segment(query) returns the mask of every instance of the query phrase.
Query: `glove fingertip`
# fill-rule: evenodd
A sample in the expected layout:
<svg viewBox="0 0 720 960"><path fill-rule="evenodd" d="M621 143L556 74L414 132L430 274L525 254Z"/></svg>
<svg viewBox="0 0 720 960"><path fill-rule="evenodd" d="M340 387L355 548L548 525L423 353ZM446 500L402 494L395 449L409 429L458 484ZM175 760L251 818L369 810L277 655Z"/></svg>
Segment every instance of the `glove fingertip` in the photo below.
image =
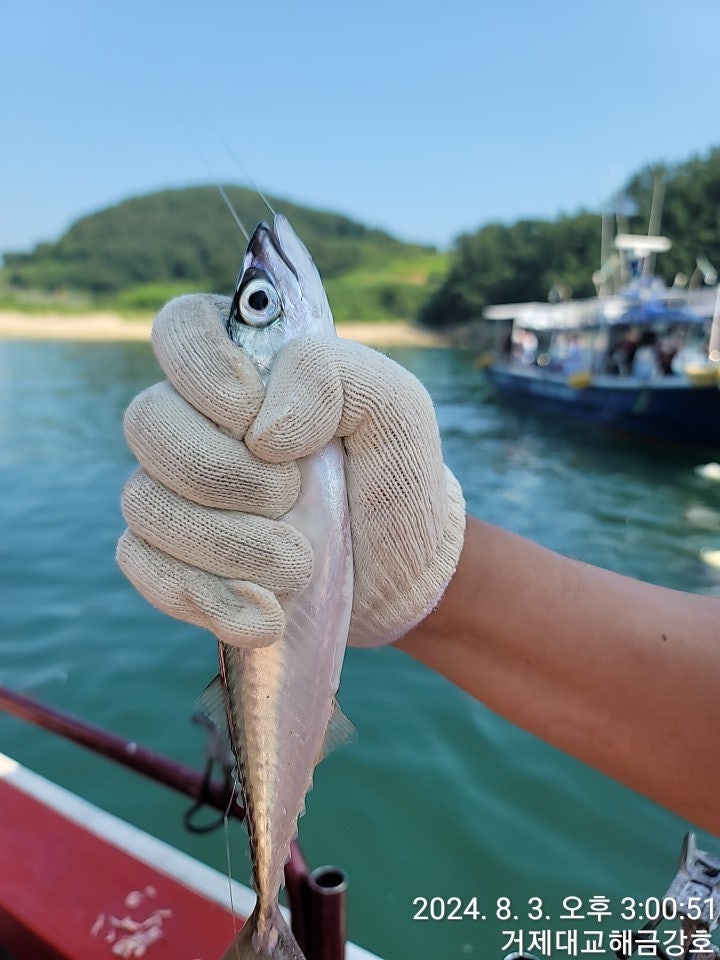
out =
<svg viewBox="0 0 720 960"><path fill-rule="evenodd" d="M218 618L211 617L210 629L221 642L242 649L250 649L270 646L282 637L285 627L285 617L278 601L273 593L253 583L245 581L223 581L227 592L227 605Z"/></svg>
<svg viewBox="0 0 720 960"><path fill-rule="evenodd" d="M285 617L279 602L271 591L248 581L225 579L189 565L165 554L127 529L119 539L116 556L119 567L136 589L150 604L168 615L208 630L222 642L240 648L247 649L268 646L282 637L285 626Z"/></svg>
<svg viewBox="0 0 720 960"><path fill-rule="evenodd" d="M125 571L124 567L126 563L129 545L128 541L132 536L127 528L121 535L117 543L115 556L117 564L124 573Z"/></svg>
<svg viewBox="0 0 720 960"><path fill-rule="evenodd" d="M280 464L287 463L310 455L323 447L333 438L339 417L335 418L331 417L325 422L319 422L314 409L299 408L286 411L270 411L266 414L261 413L245 435L245 444L255 456L269 463ZM296 398L300 404L303 398Z"/></svg>
<svg viewBox="0 0 720 960"><path fill-rule="evenodd" d="M264 395L262 380L250 358L232 342L225 328L230 302L227 298L205 294L195 294L176 298L164 306L156 318L152 329L152 344L160 365L177 392L189 403L214 422L228 430L233 436L241 437L259 409Z"/></svg>
<svg viewBox="0 0 720 960"><path fill-rule="evenodd" d="M328 341L303 339L288 344L277 357L269 378L264 401L257 416L244 437L246 444L255 455L269 462L281 463L307 456L323 448L335 435L343 413L343 384L325 354Z"/></svg>

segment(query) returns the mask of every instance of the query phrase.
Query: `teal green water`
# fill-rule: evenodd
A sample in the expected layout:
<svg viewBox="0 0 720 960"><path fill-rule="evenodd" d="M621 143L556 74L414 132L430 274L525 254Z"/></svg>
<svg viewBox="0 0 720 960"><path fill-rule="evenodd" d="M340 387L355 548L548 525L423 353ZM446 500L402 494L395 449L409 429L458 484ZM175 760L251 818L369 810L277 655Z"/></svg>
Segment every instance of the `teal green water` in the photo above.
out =
<svg viewBox="0 0 720 960"><path fill-rule="evenodd" d="M503 956L505 928L568 928L558 917L563 896L611 897L613 917L584 924L606 932L620 926L620 897L662 895L673 873L686 823L511 726L434 674L393 650L348 652L340 699L361 738L320 765L301 827L301 845L311 865L338 863L350 874L350 937L392 960ZM160 616L133 592L114 566L114 546L122 527L118 504L120 488L134 465L121 434L122 411L135 393L160 377L146 344L0 343L0 677L3 682L196 766L202 762L202 737L190 721L196 696L215 671L213 641L208 635ZM499 406L487 395L470 356L451 351L396 350L395 357L422 378L436 401L447 460L462 482L471 511L564 552L636 576L697 592L720 593L720 576L700 560L701 548L720 548L720 486L694 472L708 456L670 453L612 439L595 439ZM0 716L0 749L102 806L224 870L223 836L195 837L185 834L180 821L186 803L166 791L11 718ZM498 897L509 897L518 920L414 921L417 897L477 898L481 914L495 914ZM233 842L235 875L246 881L249 868L239 832ZM550 921L529 921L530 897L542 897ZM718 842L700 834L700 845L718 851Z"/></svg>

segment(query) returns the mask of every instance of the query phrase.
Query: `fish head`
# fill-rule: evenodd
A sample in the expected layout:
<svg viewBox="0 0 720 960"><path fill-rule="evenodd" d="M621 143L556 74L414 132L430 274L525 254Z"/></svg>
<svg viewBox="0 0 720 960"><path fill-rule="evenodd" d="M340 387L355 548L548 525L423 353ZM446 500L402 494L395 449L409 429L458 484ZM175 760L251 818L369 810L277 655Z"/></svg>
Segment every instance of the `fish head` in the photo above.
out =
<svg viewBox="0 0 720 960"><path fill-rule="evenodd" d="M250 239L238 277L227 323L228 334L250 357L264 376L268 373L275 356L286 342L304 336L335 336L332 314L319 273L308 251L283 215L276 213L272 226L265 222L259 223Z"/></svg>

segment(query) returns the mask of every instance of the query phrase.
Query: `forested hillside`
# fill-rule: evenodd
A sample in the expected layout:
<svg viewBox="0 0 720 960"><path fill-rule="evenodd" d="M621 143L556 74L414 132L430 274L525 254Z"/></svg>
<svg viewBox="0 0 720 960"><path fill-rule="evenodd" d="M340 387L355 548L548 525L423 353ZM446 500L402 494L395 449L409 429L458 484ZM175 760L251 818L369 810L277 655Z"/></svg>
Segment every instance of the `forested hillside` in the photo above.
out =
<svg viewBox="0 0 720 960"><path fill-rule="evenodd" d="M447 277L419 312L421 322L434 326L452 325L480 318L486 304L546 300L553 287L578 298L595 294L591 276L600 266L601 213L583 212L573 216L562 216L555 220L523 220L509 225L497 223L485 225L475 233L460 235L452 252ZM658 258L656 272L671 284L677 272L692 276L698 255L706 257L716 269L720 269L720 147L706 155L675 166L650 165L632 177L614 204L619 232L647 233L654 185L659 176L665 186L665 198L660 232L673 240L672 250Z"/></svg>
<svg viewBox="0 0 720 960"><path fill-rule="evenodd" d="M133 309L152 310L177 293L194 290L231 293L247 242L227 211L216 188L203 186L159 192L129 200L78 220L57 242L41 244L29 253L5 252L4 284L10 294L81 292L91 304L103 303ZM337 319L374 319L380 316L414 317L427 296L426 280L443 274L446 257L427 247L403 243L383 231L370 229L344 216L310 209L270 196L269 203L286 214L310 250L326 282ZM272 216L256 192L238 187L226 187L226 193L241 219L251 230L258 221Z"/></svg>
<svg viewBox="0 0 720 960"><path fill-rule="evenodd" d="M600 266L601 212L583 212L550 220L522 220L511 224L491 223L458 238L449 256L430 248L401 242L385 232L368 228L342 215L317 211L272 197L269 202L288 216L319 266L337 320L418 319L426 325L441 327L479 319L486 304L548 299L551 290L576 297L594 295L593 274ZM130 311L153 311L172 295L193 290L230 293L246 243L214 187L206 186L158 192L129 200L78 220L57 242L41 244L29 253L5 252L5 266L0 272L0 301L33 306L44 298L54 304L118 307ZM614 202L616 230L647 233L654 185L659 176L666 187L660 232L673 240L673 250L658 257L657 272L670 283L678 272L691 276L700 254L720 270L720 147L706 155L674 166L650 165L633 176ZM225 188L241 219L250 227L270 214L256 192L238 187Z"/></svg>

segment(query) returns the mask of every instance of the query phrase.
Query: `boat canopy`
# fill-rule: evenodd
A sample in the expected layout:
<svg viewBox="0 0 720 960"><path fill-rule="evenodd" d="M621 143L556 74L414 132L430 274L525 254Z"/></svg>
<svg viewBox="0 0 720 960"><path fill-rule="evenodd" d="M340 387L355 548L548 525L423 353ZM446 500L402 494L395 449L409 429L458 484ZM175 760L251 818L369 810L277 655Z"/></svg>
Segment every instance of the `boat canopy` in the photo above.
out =
<svg viewBox="0 0 720 960"><path fill-rule="evenodd" d="M645 297L635 292L554 303L533 302L491 305L485 308L482 315L486 319L496 321L512 321L523 328L536 331L571 330L625 324L638 325L663 323L673 325L702 325L710 319L712 312L701 298L691 296L692 292L664 288L660 291L646 291Z"/></svg>
<svg viewBox="0 0 720 960"><path fill-rule="evenodd" d="M690 325L697 325L702 326L706 321L705 317L686 308L681 307L673 308L662 302L649 301L645 303L634 304L627 309L616 322L637 325L649 324Z"/></svg>

